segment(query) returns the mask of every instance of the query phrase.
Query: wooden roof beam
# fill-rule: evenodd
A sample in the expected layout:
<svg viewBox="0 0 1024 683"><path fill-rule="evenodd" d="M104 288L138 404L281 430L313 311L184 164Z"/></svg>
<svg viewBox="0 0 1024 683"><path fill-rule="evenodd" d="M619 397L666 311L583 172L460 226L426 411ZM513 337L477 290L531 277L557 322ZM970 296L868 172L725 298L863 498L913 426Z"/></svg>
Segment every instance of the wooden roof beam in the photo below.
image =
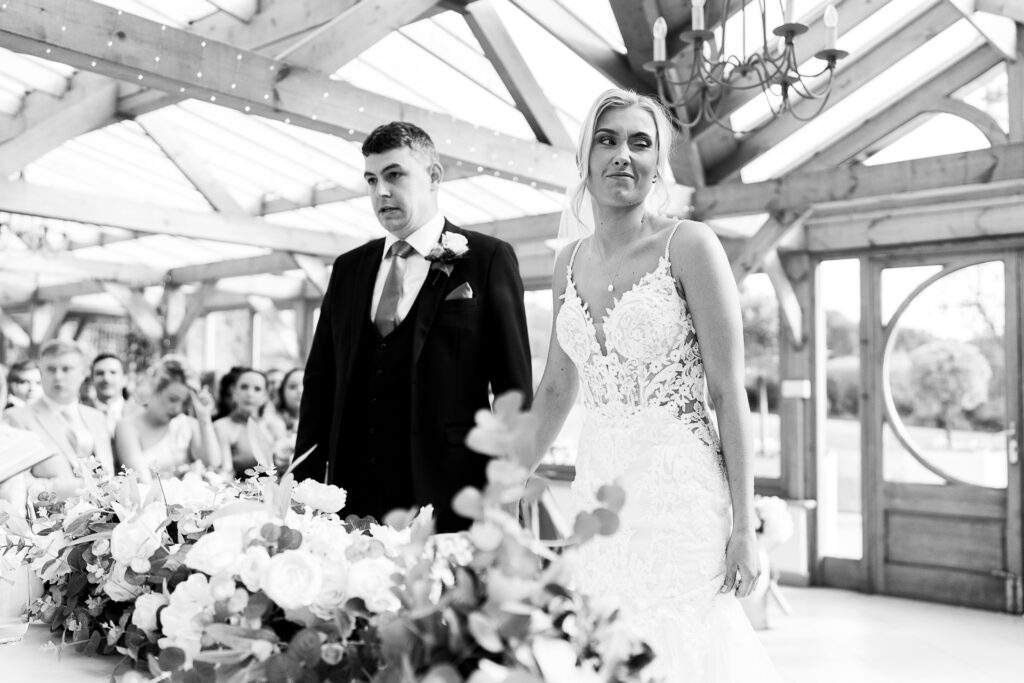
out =
<svg viewBox="0 0 1024 683"><path fill-rule="evenodd" d="M467 5L465 18L475 36L538 140L557 147L572 149L574 144L556 110L539 84L499 16L492 0L477 0Z"/></svg>
<svg viewBox="0 0 1024 683"><path fill-rule="evenodd" d="M33 93L26 98L23 110L19 115L0 124L0 173L0 177L5 177L22 170L25 166L74 137L92 131L117 119L117 85L109 79L89 73L78 73L71 79L68 91L59 99L43 93Z"/></svg>
<svg viewBox="0 0 1024 683"><path fill-rule="evenodd" d="M390 0L362 0L344 10L327 22L275 55L276 59L317 69L326 73L333 73L394 31L416 20L437 5L440 0L407 0L397 3Z"/></svg>
<svg viewBox="0 0 1024 683"><path fill-rule="evenodd" d="M243 208L222 183L213 176L208 163L182 135L180 129L159 118L148 117L137 121L150 138L157 144L168 158L214 209L226 215L237 216L247 216L252 214Z"/></svg>
<svg viewBox="0 0 1024 683"><path fill-rule="evenodd" d="M755 183L732 183L699 189L695 194L695 213L703 219L715 216L772 212L784 209L799 210L821 204L999 181L1024 179L1024 142L987 149L873 166L840 166L827 175L819 172L792 174L780 179Z"/></svg>
<svg viewBox="0 0 1024 683"><path fill-rule="evenodd" d="M321 188L310 188L308 200L299 202L293 199L277 197L263 199L259 211L259 215L265 215L313 207L336 202L340 202L367 197L367 191L365 187L355 189L339 186L332 186ZM480 175L473 166L449 164L444 167L444 181L450 181Z"/></svg>
<svg viewBox="0 0 1024 683"><path fill-rule="evenodd" d="M162 234L316 254L337 255L364 241L324 231L277 225L260 219L159 207L124 199L113 202L108 198L82 193L35 186L27 183L0 181L0 211L123 228L146 234Z"/></svg>
<svg viewBox="0 0 1024 683"><path fill-rule="evenodd" d="M619 87L642 91L648 89L645 79L632 70L627 55L615 50L600 36L560 3L549 0L510 0L514 5L578 56Z"/></svg>
<svg viewBox="0 0 1024 683"><path fill-rule="evenodd" d="M874 143L919 116L929 104L952 93L984 74L1002 61L1000 56L986 45L981 45L971 53L931 79L920 84L891 106L861 122L858 127L843 137L832 142L811 158L796 164L796 170L801 172L813 169L828 170L853 158Z"/></svg>
<svg viewBox="0 0 1024 683"><path fill-rule="evenodd" d="M360 139L382 121L403 120L414 122L430 132L441 155L536 187L563 190L575 175L574 152L516 138L453 117L417 107L332 79L329 75L276 60L127 14L88 0L23 0L9 4L0 32L0 39L13 50L39 55L119 79L144 82L155 88L202 99L350 139ZM60 32L62 25L72 25L77 30ZM106 44L96 36L108 38Z"/></svg>
<svg viewBox="0 0 1024 683"><path fill-rule="evenodd" d="M1012 20L1019 24L1024 24L1024 4L1017 0L974 0L975 10L1003 16Z"/></svg>

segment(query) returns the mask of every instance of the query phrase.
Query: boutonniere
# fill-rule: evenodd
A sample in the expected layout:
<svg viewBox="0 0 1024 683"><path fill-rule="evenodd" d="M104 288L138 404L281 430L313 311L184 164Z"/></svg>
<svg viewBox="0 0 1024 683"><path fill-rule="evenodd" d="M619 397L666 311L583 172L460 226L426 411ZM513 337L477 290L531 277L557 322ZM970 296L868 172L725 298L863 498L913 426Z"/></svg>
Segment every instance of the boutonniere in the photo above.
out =
<svg viewBox="0 0 1024 683"><path fill-rule="evenodd" d="M451 274L455 262L465 257L469 250L468 242L465 236L456 233L445 231L438 242L425 257L430 263L430 271L444 272L446 276ZM439 275L435 276L435 282Z"/></svg>

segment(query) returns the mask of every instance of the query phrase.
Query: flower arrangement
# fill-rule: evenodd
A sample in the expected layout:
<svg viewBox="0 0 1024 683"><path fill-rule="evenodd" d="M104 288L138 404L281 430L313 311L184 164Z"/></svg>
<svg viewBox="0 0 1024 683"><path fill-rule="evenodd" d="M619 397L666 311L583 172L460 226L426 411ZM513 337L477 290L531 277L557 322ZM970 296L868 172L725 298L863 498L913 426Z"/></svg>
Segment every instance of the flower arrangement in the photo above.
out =
<svg viewBox="0 0 1024 683"><path fill-rule="evenodd" d="M762 543L771 548L786 542L792 536L794 531L793 522L788 510L787 502L779 497L755 495L754 510L759 522L756 530Z"/></svg>
<svg viewBox="0 0 1024 683"><path fill-rule="evenodd" d="M520 499L539 496L544 486L528 477L528 446L535 426L518 412L520 396L499 397L493 414L482 410L467 443L492 456L485 489L463 489L453 502L455 509L473 520L470 531L456 535L433 535L432 510L393 511L381 525L369 518L341 517L346 495L342 489L308 480L296 484L289 470L279 479L269 454L261 456L252 478L231 482L198 472L144 486L130 471L102 484L91 481L82 497L61 502L42 493L34 521L0 512L0 558L30 565L44 582L44 595L28 607L29 617L46 623L81 651L123 655L128 680L211 681L360 681L368 683L639 683L652 656L650 648L622 627L615 610L601 609L567 587L565 557L553 554L520 526L508 507ZM577 518L575 541L614 531L624 495L610 485L599 493L602 506Z"/></svg>

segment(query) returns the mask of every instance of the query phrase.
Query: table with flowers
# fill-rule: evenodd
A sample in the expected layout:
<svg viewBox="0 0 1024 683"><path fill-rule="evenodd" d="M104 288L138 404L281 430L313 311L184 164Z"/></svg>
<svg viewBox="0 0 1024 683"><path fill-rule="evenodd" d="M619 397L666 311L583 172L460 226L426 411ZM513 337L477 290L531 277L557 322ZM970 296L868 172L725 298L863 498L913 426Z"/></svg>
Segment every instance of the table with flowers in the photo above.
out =
<svg viewBox="0 0 1024 683"><path fill-rule="evenodd" d="M4 674L24 669L34 683L49 680L109 680L113 670L130 672L124 680L215 681L277 680L394 683L608 681L626 683L645 681L641 670L653 659L650 648L623 627L615 611L603 611L567 587L565 557L553 553L522 527L508 509L511 502L539 498L544 484L528 477L529 453L517 451L517 433L531 428L530 418L518 412L519 396L502 396L496 401L494 414L481 414L467 444L490 457L485 489L464 488L453 501L454 510L473 521L468 532L457 535L434 535L431 509L396 511L381 521L342 515L346 494L340 488L276 473L271 454L257 454L260 463L247 479L227 481L197 470L177 479L143 483L130 471L107 481L89 479L85 494L65 501L42 493L29 520L0 510L0 558L10 567L27 567L44 583L27 610L33 624L19 643L0 646ZM616 486L604 486L598 492L599 507L577 516L573 543L614 532L624 493Z"/></svg>

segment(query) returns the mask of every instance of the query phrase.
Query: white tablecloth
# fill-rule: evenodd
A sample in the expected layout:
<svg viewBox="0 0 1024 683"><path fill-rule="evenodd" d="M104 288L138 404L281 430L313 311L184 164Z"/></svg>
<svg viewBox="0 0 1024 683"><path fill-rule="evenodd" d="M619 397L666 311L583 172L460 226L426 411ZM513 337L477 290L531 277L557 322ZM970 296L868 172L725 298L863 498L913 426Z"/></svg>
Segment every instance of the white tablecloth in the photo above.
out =
<svg viewBox="0 0 1024 683"><path fill-rule="evenodd" d="M47 627L40 625L31 625L20 641L0 645L0 681L12 683L109 683L111 674L122 658L110 656L86 656L75 652L73 647L66 648L60 656L53 648L43 649L52 635ZM0 624L0 634L7 635L14 627L13 623Z"/></svg>

